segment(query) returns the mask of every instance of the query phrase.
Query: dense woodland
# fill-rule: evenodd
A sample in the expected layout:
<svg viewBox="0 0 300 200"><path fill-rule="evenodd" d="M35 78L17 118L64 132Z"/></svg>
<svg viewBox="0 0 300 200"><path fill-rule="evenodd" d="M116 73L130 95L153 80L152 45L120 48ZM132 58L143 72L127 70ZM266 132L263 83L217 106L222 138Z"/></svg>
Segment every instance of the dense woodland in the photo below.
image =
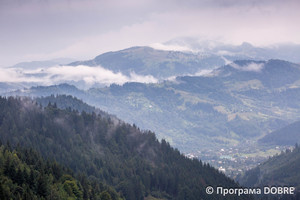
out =
<svg viewBox="0 0 300 200"><path fill-rule="evenodd" d="M289 186L296 187L296 195L286 195L280 199L300 199L300 173L299 175L300 169L300 148L297 143L292 150L288 149L286 151L282 151L281 154L271 157L265 162L259 165L255 168L248 171L243 175L236 179L243 185L249 187L277 186ZM269 199L276 199L280 198L273 195L273 197L269 197Z"/></svg>
<svg viewBox="0 0 300 200"><path fill-rule="evenodd" d="M293 145L297 142L298 143L300 143L300 121L296 121L280 129L270 133L265 136L258 141L262 144L273 145Z"/></svg>
<svg viewBox="0 0 300 200"><path fill-rule="evenodd" d="M52 95L44 97L38 97L34 99L38 104L42 105L42 107L47 107L49 103L52 104L56 104L57 107L61 109L68 109L75 110L79 112L85 111L84 112L92 114L93 112L99 115L101 115L101 117L107 117L114 118L114 116L107 113L99 109L89 105L86 103L85 103L77 98L70 95L66 95L62 94L64 95Z"/></svg>
<svg viewBox="0 0 300 200"><path fill-rule="evenodd" d="M205 187L209 185L214 186L237 187L236 183L207 164L203 164L200 160L189 160L177 150L172 148L165 140L159 142L152 131L142 131L134 125L127 124L115 118L93 113L79 112L70 108L66 109L59 109L56 104L50 104L45 107L29 99L8 97L10 98L0 98L0 138L3 143L9 142L10 147L1 147L3 156L2 163L8 163L9 157L13 160L15 153L17 162L13 167L16 173L21 173L25 170L29 175L33 171L39 181L43 176L49 186L47 191L56 191L56 195L69 195L75 198L96 199L104 192L108 193L112 199L123 198L135 200L153 197L160 199L224 199L224 197L215 195L207 197L205 193ZM24 191L32 186L25 184L20 186L13 177L2 172L1 176L5 176L10 185L3 182L6 189L14 194L16 187L22 187ZM45 159L55 160L55 162L45 162L35 153L29 153L39 161L26 161L27 157L32 160L24 151L9 150L16 147L31 148L38 152ZM69 178L78 188L78 198L74 192L70 193L63 187L65 179ZM52 174L57 172L50 169L58 163L63 167L58 167L62 170L60 177ZM96 183L100 189L93 193L88 187ZM42 195L35 188L29 193L38 198ZM250 197L239 198L232 196L227 196L228 199L249 199ZM77 180L65 167L70 168L79 179ZM110 188L103 185L110 185L117 191L118 195ZM46 163L36 168L36 163ZM42 197L48 199L49 192ZM22 194L17 192L16 195L24 195Z"/></svg>
<svg viewBox="0 0 300 200"><path fill-rule="evenodd" d="M60 165L54 161L44 160L37 152L32 149L23 149L18 146L16 149L12 149L10 145L0 145L0 199L14 199L18 200L25 199L31 200L48 199L87 199L116 200L120 198L116 192L110 187L100 184L96 181L88 180L87 177L81 174L75 178L72 171Z"/></svg>
<svg viewBox="0 0 300 200"><path fill-rule="evenodd" d="M271 157L265 162L261 164L255 168L246 172L243 176L238 179L243 185L250 186L273 185L292 185L300 189L300 173L299 175L300 167L300 148L297 143L293 150L287 149L286 151L282 151L281 154Z"/></svg>

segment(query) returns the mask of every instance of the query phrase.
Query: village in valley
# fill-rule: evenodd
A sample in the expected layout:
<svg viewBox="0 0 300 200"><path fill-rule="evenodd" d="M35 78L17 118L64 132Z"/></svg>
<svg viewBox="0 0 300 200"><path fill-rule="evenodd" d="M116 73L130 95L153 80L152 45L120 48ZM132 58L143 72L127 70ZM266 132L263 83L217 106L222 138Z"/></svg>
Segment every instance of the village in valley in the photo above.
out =
<svg viewBox="0 0 300 200"><path fill-rule="evenodd" d="M294 147L286 146L282 147L276 146L272 148L260 150L256 148L254 148L254 144L250 142L246 142L241 146L230 147L217 149L217 150L213 149L209 149L186 154L187 157L192 159L196 158L201 160L202 162L207 163L214 167L229 177L234 179L240 174L246 171L255 167L261 163L265 161L270 157L279 154L287 149L291 149Z"/></svg>

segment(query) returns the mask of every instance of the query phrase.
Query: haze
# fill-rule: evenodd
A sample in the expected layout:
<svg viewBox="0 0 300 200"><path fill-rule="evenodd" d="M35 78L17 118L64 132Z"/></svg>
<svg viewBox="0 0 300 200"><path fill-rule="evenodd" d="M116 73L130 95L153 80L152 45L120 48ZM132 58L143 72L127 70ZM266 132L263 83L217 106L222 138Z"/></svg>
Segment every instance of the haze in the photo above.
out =
<svg viewBox="0 0 300 200"><path fill-rule="evenodd" d="M211 0L203 0L199 1L193 0L184 1L174 0L159 1L155 0L136 0L116 1L76 0L72 1L66 0L0 0L0 67L9 66L23 61L42 60L64 57L73 58L77 60L84 59L90 59L104 52L135 46L160 44L175 38L186 37L192 37L201 40L210 40L234 44L239 44L245 41L257 45L267 45L279 43L295 43L300 44L300 28L299 24L300 14L300 3L296 0Z"/></svg>

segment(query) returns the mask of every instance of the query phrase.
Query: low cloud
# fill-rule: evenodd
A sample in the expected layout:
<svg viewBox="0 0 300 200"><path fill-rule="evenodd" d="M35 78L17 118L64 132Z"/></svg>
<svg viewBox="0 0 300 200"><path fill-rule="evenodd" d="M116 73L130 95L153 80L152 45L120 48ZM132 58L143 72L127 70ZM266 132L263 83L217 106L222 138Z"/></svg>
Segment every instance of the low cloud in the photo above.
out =
<svg viewBox="0 0 300 200"><path fill-rule="evenodd" d="M100 66L94 67L87 66L83 65L77 66L54 66L47 68L42 68L33 70L29 70L17 68L4 68L0 69L0 82L11 82L16 83L20 82L37 83L41 85L50 85L62 83L78 83L82 84L82 88L87 88L91 87L95 85L109 85L114 83L121 85L127 82L155 83L159 81L151 75L143 76L132 72L128 77L120 72L116 73Z"/></svg>
<svg viewBox="0 0 300 200"><path fill-rule="evenodd" d="M191 74L192 73L185 74L180 75L182 76L188 76L193 77L198 76L196 77L203 76L210 76L214 70L210 69L207 69L203 70L199 70L198 72ZM175 83L181 83L179 82L178 82L177 78L181 76L171 76L169 77L165 80Z"/></svg>
<svg viewBox="0 0 300 200"><path fill-rule="evenodd" d="M211 69L204 69L206 70L201 70L194 74L194 76L205 76L213 72L213 70Z"/></svg>
<svg viewBox="0 0 300 200"><path fill-rule="evenodd" d="M32 82L41 82L42 80L42 79L37 77L31 76L29 75L31 74L24 74L20 69L8 68L0 68L0 82L28 82L29 79L31 83Z"/></svg>
<svg viewBox="0 0 300 200"><path fill-rule="evenodd" d="M195 51L187 46L179 45L173 44L175 45L167 45L160 43L156 43L152 44L149 46L155 49L167 51L185 51L192 52Z"/></svg>
<svg viewBox="0 0 300 200"><path fill-rule="evenodd" d="M264 63L256 63L252 62L246 65L241 66L235 63L231 63L230 66L236 69L243 71L248 71L259 72L263 69L264 65Z"/></svg>
<svg viewBox="0 0 300 200"><path fill-rule="evenodd" d="M229 60L223 56L221 56L225 63L225 65L231 64L233 62Z"/></svg>
<svg viewBox="0 0 300 200"><path fill-rule="evenodd" d="M84 81L86 84L91 85L97 83L108 85L113 83L120 84L130 81L130 77L125 76L121 73L115 73L109 70L105 69L101 67L92 67L81 65L77 66L57 66L49 68L45 70L48 75L48 79L49 79L55 82L68 81L73 81L77 82L80 81Z"/></svg>

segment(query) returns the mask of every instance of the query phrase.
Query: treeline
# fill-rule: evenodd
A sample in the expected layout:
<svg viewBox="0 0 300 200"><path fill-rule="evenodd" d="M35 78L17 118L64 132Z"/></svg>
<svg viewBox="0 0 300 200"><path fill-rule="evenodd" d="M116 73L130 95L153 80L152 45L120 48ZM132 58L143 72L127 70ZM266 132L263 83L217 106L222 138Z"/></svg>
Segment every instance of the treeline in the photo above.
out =
<svg viewBox="0 0 300 200"><path fill-rule="evenodd" d="M287 149L279 154L269 158L267 161L261 164L255 168L248 171L242 176L238 177L239 182L243 185L251 187L255 186L272 185L291 185L300 189L300 148L297 143L293 149Z"/></svg>
<svg viewBox="0 0 300 200"><path fill-rule="evenodd" d="M271 145L277 145L281 146L288 145L293 145L297 142L300 142L300 121L296 121L280 129L268 134L259 140L259 142L264 144Z"/></svg>
<svg viewBox="0 0 300 200"><path fill-rule="evenodd" d="M0 141L0 200L12 199L19 200L62 199L77 200L84 199L115 200L120 199L115 191L110 187L100 184L96 181L88 180L87 177L82 174L75 178L72 171L60 165L54 161L44 160L37 152L32 149L25 149L18 147L16 149L12 149L9 144L4 146Z"/></svg>
<svg viewBox="0 0 300 200"><path fill-rule="evenodd" d="M35 98L35 100L37 103L42 105L43 107L47 107L47 106L49 103L54 104L56 104L57 107L61 109L75 110L79 112L81 112L83 111L90 114L94 112L95 113L99 114L103 117L113 117L113 116L99 109L89 105L81 100L77 98L70 95L66 95L62 94L64 95L52 95L44 97L39 97Z"/></svg>
<svg viewBox="0 0 300 200"><path fill-rule="evenodd" d="M50 104L44 108L30 99L10 98L0 98L0 140L9 142L12 146L21 146L35 149L46 159L50 158L71 169L77 174L89 177L88 180L93 180L99 184L106 184L114 187L122 198L137 200L149 197L168 199L185 199L189 200L207 198L205 190L207 185L216 186L237 187L236 183L212 167L197 160L190 160L173 148L164 140L160 142L156 139L155 134L149 131L142 131L138 128L109 117L99 114L74 111L70 109L64 110L57 108L56 104ZM224 199L224 196L210 195L209 199ZM227 199L244 199L228 195ZM113 199L114 193L109 193Z"/></svg>

